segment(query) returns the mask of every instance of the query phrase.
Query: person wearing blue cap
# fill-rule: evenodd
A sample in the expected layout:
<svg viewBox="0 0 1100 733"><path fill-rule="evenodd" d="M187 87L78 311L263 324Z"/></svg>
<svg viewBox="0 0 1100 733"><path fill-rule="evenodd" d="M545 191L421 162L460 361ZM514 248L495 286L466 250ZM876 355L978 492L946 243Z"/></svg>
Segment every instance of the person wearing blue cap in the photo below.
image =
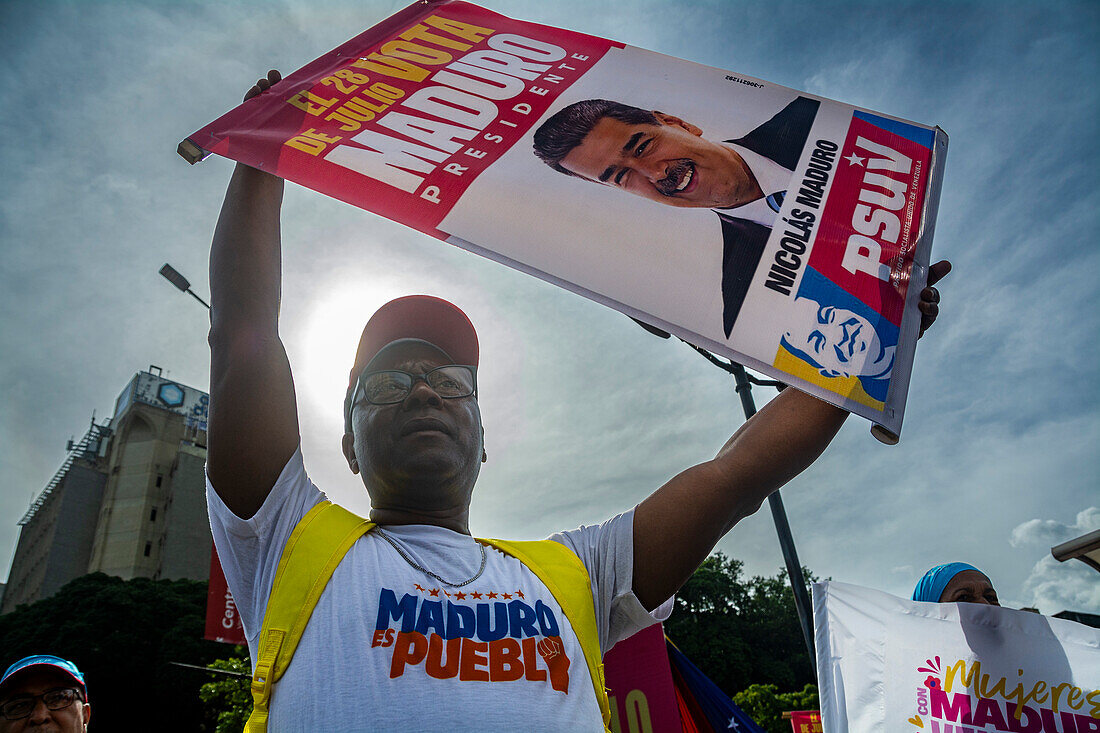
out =
<svg viewBox="0 0 1100 733"><path fill-rule="evenodd" d="M927 571L917 584L912 595L912 600L925 602L956 603L961 602L1000 606L996 591L988 577L972 565L960 562L953 562L936 566Z"/></svg>
<svg viewBox="0 0 1100 733"><path fill-rule="evenodd" d="M56 731L60 733L84 733L92 716L83 675L73 662L51 655L33 655L24 658L9 666L0 679L0 733L29 730Z"/></svg>

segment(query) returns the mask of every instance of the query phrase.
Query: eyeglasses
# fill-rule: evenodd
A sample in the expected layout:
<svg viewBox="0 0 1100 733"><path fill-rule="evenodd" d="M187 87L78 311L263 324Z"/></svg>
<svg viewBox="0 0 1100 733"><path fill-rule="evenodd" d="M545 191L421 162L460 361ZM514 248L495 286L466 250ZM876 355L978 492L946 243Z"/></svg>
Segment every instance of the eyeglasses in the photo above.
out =
<svg viewBox="0 0 1100 733"><path fill-rule="evenodd" d="M353 393L352 405L357 401L361 390L363 396L369 403L377 405L395 404L404 401L411 391L416 381L423 381L442 398L449 399L468 397L476 393L475 367L462 365L445 365L431 370L424 374L412 374L399 370L385 370L366 373L360 377Z"/></svg>
<svg viewBox="0 0 1100 733"><path fill-rule="evenodd" d="M377 405L398 404L407 397L416 381L422 380L442 398L453 399L477 395L475 366L463 365L445 365L431 370L424 374L413 374L398 370L383 370L363 373L358 378L353 389L347 395L344 406L345 432L352 433L351 417L352 409L358 402L361 393L369 403Z"/></svg>
<svg viewBox="0 0 1100 733"><path fill-rule="evenodd" d="M9 720L18 720L28 717L36 706L38 699L42 699L48 710L55 711L70 707L78 698L82 699L80 692L74 688L64 688L49 691L39 695L25 696L9 700L0 705L0 715Z"/></svg>

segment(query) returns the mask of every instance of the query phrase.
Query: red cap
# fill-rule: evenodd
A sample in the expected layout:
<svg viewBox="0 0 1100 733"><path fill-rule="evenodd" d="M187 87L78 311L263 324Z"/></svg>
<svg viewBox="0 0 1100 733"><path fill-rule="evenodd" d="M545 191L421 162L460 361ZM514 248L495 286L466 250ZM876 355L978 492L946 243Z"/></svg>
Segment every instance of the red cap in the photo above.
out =
<svg viewBox="0 0 1100 733"><path fill-rule="evenodd" d="M349 380L349 391L353 386L360 373L381 349L393 342L402 339L421 339L443 350L458 364L478 367L479 349L477 335L473 325L464 312L448 301L428 295L411 295L392 300L377 310L364 327Z"/></svg>

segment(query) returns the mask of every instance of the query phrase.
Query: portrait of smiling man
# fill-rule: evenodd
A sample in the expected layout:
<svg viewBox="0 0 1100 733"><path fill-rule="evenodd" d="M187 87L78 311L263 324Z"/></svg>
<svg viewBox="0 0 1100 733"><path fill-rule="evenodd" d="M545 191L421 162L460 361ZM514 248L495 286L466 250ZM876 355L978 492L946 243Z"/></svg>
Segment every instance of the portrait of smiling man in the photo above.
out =
<svg viewBox="0 0 1100 733"><path fill-rule="evenodd" d="M729 337L812 126L820 102L800 96L742 137L716 141L704 136L702 129L689 121L663 111L649 110L605 99L587 99L568 105L543 122L534 134L534 153L547 165L560 173L614 188L671 207L712 209L719 217L723 241L722 291L724 333Z"/></svg>
<svg viewBox="0 0 1100 733"><path fill-rule="evenodd" d="M755 512L767 496L811 464L832 440L848 413L793 389L785 390L739 429L711 460L686 469L659 487L639 487L640 503L601 523L556 533L546 540L526 542L473 538L470 531L470 501L487 454L476 380L482 357L474 324L458 306L437 297L415 294L387 302L368 319L357 347L344 402L343 456L371 499L369 522L329 503L308 476L302 454L293 376L278 330L281 285L280 222L283 180L238 163L227 191L211 247L211 397L208 430L207 496L214 542L240 615L254 666L253 689L255 708L246 731L380 730L605 731L612 720L600 660L616 642L669 616L672 596L737 521ZM919 306L925 328L938 314L938 294L928 287ZM246 100L263 93L282 78L273 70L247 93ZM329 574L301 572L303 557ZM586 492L592 487L563 485L561 491Z"/></svg>

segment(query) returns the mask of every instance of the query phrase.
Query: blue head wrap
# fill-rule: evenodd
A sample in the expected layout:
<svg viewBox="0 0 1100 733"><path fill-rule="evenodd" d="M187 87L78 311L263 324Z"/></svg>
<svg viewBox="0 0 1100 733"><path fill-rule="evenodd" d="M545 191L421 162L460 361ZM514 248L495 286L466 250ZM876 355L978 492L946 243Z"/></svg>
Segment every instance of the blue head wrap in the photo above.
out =
<svg viewBox="0 0 1100 733"><path fill-rule="evenodd" d="M911 600L927 602L938 602L944 590L955 575L965 570L981 571L969 564L960 562L953 562L936 566L927 571L915 587Z"/></svg>

